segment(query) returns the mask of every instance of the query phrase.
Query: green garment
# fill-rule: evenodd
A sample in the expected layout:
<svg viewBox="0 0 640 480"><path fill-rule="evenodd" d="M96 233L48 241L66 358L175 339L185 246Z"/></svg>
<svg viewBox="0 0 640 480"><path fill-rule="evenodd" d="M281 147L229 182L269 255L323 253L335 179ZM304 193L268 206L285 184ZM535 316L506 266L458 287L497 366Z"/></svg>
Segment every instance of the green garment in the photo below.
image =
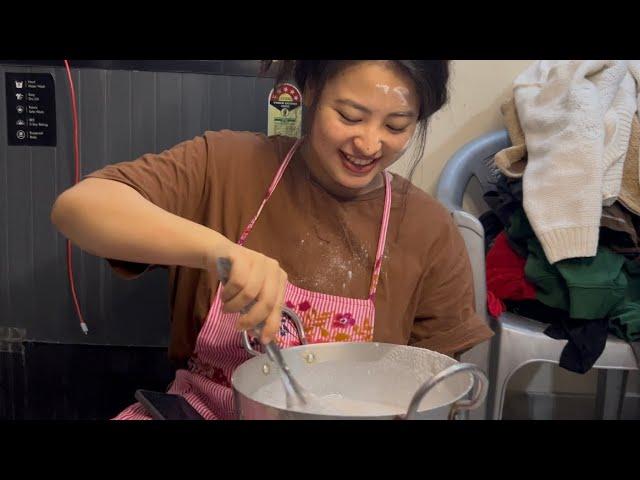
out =
<svg viewBox="0 0 640 480"><path fill-rule="evenodd" d="M507 233L511 241L526 248L529 254L525 266L525 277L536 286L536 298L547 306L567 311L570 318L589 320L609 317L610 328L613 333L626 340L633 341L640 339L640 264L629 260L603 246L598 246L596 257L566 259L552 265L548 262L541 245L530 226L523 209L521 207L512 215Z"/></svg>

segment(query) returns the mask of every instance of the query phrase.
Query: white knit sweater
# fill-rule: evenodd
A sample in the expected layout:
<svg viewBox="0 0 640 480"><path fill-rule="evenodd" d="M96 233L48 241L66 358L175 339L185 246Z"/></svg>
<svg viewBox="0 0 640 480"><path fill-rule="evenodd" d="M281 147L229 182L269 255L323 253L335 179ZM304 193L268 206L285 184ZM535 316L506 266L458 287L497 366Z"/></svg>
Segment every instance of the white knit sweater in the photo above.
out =
<svg viewBox="0 0 640 480"><path fill-rule="evenodd" d="M628 147L632 117L638 106L636 85L627 61L590 60L582 61L544 61L535 62L514 80L514 95L519 119L524 132L528 156L528 161L523 180L523 201L526 214L536 235L543 247L548 260L552 263L569 258L595 256L597 247L602 204L609 205L614 202L619 192L625 155Z"/></svg>

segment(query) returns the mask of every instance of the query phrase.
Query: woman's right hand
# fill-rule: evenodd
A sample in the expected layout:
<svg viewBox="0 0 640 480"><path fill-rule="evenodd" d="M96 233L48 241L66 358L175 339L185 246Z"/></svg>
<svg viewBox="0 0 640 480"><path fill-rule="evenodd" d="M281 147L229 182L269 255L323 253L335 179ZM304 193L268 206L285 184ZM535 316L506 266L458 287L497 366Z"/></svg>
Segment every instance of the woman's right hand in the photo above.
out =
<svg viewBox="0 0 640 480"><path fill-rule="evenodd" d="M223 311L227 313L242 312L236 325L239 330L249 330L260 323L265 322L260 340L265 344L275 339L280 327L287 277L286 272L282 269L277 261L253 250L229 242L224 248L218 250L217 257L230 259L231 268L228 280L222 291L221 297L223 304ZM218 278L215 260L208 262L211 276Z"/></svg>

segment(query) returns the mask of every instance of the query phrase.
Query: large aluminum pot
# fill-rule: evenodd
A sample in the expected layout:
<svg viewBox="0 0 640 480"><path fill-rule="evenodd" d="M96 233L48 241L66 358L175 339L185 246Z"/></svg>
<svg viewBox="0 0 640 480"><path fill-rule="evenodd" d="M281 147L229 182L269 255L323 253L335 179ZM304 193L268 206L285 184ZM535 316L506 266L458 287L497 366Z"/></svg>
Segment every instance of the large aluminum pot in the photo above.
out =
<svg viewBox="0 0 640 480"><path fill-rule="evenodd" d="M270 361L267 355L253 351L245 336L245 348L256 355L238 367L231 378L236 408L239 419L415 419L455 419L461 411L477 408L486 395L487 380L485 375L476 365L460 363L445 355L422 348L382 343L349 342L306 344L282 350L282 355L298 382L324 404L325 408L297 411L286 409L285 393L276 364ZM299 320L294 318L304 343L304 337Z"/></svg>

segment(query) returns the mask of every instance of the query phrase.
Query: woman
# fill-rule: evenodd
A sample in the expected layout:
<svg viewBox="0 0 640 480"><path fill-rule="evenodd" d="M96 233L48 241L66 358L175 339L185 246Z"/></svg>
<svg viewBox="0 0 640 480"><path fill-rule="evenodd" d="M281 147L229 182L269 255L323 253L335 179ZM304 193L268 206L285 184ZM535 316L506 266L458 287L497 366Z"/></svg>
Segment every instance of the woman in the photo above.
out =
<svg viewBox="0 0 640 480"><path fill-rule="evenodd" d="M308 120L302 140L244 132L208 132L159 154L147 154L134 161L107 166L62 194L53 206L52 219L61 232L86 251L109 259L115 270L131 279L153 265L169 266L172 317L169 355L179 368L168 392L182 395L207 419L234 418L232 391L229 380L234 369L248 358L241 344L241 332L265 320L261 342L277 341L284 347L298 344L297 333L280 311L283 304L299 313L310 342L349 341L374 341L421 346L454 356L491 336L491 331L474 312L472 277L464 243L446 210L426 193L385 170L400 158L414 137L421 142L417 151L421 157L428 118L447 102L448 63L444 61L407 60L403 61L284 61L281 79L292 75L302 90ZM220 287L215 265L218 258L228 258L232 265L228 282ZM119 415L118 419L149 419L142 405L134 404Z"/></svg>

